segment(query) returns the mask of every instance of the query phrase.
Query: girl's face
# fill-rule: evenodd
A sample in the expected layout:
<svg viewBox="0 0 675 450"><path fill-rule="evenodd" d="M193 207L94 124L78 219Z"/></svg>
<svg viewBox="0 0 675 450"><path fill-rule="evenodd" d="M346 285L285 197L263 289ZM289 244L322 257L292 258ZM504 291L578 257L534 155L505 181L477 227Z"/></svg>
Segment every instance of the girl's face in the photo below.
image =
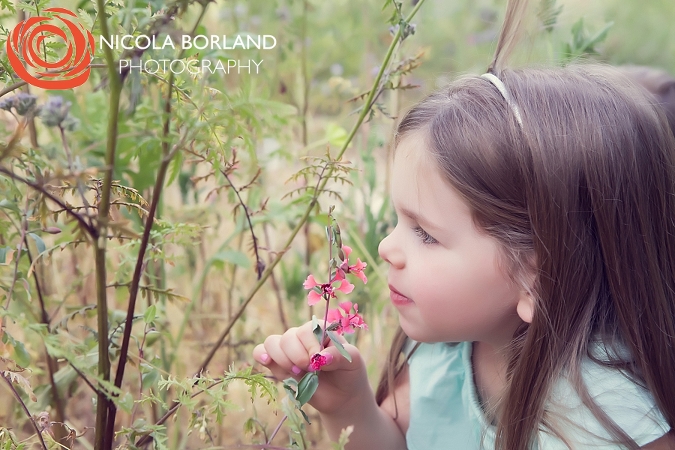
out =
<svg viewBox="0 0 675 450"><path fill-rule="evenodd" d="M435 342L483 341L499 347L507 344L522 321L515 310L526 294L516 286L498 265L498 244L494 239L479 231L473 223L469 207L443 177L430 156L422 132L413 132L404 137L397 148L393 166L391 193L398 220L397 226L379 245L379 255L389 263L388 279L392 302L399 312L400 324L407 335L416 341Z"/></svg>

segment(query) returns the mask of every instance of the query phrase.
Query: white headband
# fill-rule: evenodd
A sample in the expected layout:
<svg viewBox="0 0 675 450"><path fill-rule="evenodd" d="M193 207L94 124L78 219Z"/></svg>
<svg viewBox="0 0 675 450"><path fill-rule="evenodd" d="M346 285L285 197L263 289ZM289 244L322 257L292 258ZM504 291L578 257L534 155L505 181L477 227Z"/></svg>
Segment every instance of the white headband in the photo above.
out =
<svg viewBox="0 0 675 450"><path fill-rule="evenodd" d="M483 73L480 77L485 79L492 83L499 91L502 95L513 112L517 121L522 129L523 125L521 114L517 104L513 102L504 84L498 77L491 73Z"/></svg>

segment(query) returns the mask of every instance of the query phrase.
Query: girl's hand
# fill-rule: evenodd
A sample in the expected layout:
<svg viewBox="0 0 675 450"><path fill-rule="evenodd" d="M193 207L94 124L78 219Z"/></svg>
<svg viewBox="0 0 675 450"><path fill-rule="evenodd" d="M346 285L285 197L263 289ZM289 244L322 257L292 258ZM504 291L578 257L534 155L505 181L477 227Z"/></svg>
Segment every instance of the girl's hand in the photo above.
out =
<svg viewBox="0 0 675 450"><path fill-rule="evenodd" d="M352 358L351 363L341 355L332 342L320 353L329 360L321 369L319 373L319 387L309 403L322 414L331 414L344 410L363 395L373 395L368 380L364 362L357 348L347 343L343 336L339 336L340 341ZM310 358L320 351L320 346L312 331L312 321L301 326L289 329L282 335L272 335L267 338L264 343L256 346L253 352L254 359L268 368L279 381L290 377L300 380L305 373L309 370Z"/></svg>

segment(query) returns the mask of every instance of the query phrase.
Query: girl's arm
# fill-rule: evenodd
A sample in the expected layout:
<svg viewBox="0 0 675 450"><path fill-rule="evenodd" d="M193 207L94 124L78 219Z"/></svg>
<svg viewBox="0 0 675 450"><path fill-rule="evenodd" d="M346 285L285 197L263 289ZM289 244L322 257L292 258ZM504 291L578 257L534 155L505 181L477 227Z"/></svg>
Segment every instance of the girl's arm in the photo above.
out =
<svg viewBox="0 0 675 450"><path fill-rule="evenodd" d="M368 450L377 449L406 450L405 434L397 420L392 417L393 410L384 405L378 407L372 389L367 395L353 397L352 402L336 413L330 414L321 414L322 421L332 441L337 441L342 429L351 425L355 427L349 438L349 443L346 447L347 450ZM401 406L399 403L399 415L397 419L401 419Z"/></svg>
<svg viewBox="0 0 675 450"><path fill-rule="evenodd" d="M394 392L389 392L387 396L379 407L393 418L403 435L406 434L409 426L410 410L410 392L408 364L405 364L396 378L395 383Z"/></svg>
<svg viewBox="0 0 675 450"><path fill-rule="evenodd" d="M347 361L331 344L321 352L330 362L321 368L319 375L319 387L309 403L321 414L322 421L332 440L337 441L342 430L350 426L354 427L346 448L350 450L370 450L375 449L406 450L405 435L387 410L378 406L368 380L365 364L357 348L341 339L344 346L351 356L352 362ZM298 380L307 372L311 356L320 351L318 343L312 332L312 324L309 322L300 327L290 329L283 335L272 335L254 349L253 355L255 360L266 366L278 380L292 377ZM397 400L404 394L397 395Z"/></svg>

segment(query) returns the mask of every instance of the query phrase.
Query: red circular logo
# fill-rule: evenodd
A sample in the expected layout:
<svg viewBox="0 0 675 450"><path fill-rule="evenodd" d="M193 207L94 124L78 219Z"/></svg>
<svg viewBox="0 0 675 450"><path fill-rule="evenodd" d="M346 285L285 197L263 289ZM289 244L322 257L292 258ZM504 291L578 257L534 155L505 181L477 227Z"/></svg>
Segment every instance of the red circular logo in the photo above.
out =
<svg viewBox="0 0 675 450"><path fill-rule="evenodd" d="M94 56L95 47L93 35L78 22L72 22L73 18L78 19L74 13L64 8L48 8L43 11L53 13L53 17L32 17L17 24L11 32L6 42L6 50L10 64L19 77L31 85L45 89L69 89L82 85L88 79L91 70L89 66ZM40 47L46 39L53 36L59 36L66 44L65 56L54 62L48 62L41 53ZM35 75L29 72L29 67L35 71Z"/></svg>

